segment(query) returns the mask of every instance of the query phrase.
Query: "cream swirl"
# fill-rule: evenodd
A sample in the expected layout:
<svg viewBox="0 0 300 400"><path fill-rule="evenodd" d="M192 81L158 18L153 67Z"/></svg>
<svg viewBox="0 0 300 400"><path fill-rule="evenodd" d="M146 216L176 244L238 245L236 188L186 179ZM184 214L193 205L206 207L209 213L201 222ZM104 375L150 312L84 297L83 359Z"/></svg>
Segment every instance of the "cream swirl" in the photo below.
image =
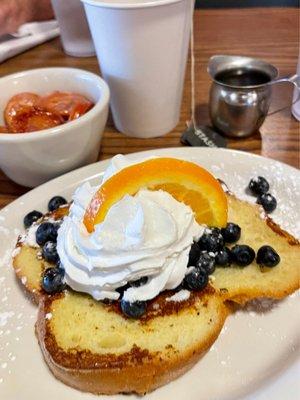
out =
<svg viewBox="0 0 300 400"><path fill-rule="evenodd" d="M191 208L177 201L169 194L163 191L155 191L141 190L134 196L126 195L109 210L103 222L97 225L91 235L87 232L82 222L85 210L97 188L86 183L77 189L73 197L74 202L58 233L58 241L57 246L60 259L65 270L66 283L75 290L88 293L97 300L108 299L119 299L119 293L117 289L142 277L149 277L145 285L138 287L129 287L123 294L124 299L131 302L148 300L153 298L165 289L173 289L181 283L187 271L188 258L191 245L194 239L198 239L203 232L204 228L196 223ZM118 156L107 171L103 180L107 179L117 170L127 166L125 158Z"/></svg>

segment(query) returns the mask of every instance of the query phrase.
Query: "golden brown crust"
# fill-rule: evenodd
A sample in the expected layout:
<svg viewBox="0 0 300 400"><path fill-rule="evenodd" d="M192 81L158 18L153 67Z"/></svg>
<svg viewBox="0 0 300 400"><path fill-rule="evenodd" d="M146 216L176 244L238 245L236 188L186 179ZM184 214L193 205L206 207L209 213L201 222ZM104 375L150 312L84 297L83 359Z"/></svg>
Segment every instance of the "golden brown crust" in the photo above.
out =
<svg viewBox="0 0 300 400"><path fill-rule="evenodd" d="M50 321L46 319L44 322L47 333L44 338L46 348L50 352L52 357L55 362L65 367L71 368L90 369L100 368L104 366L108 366L121 368L133 362L139 363L139 360L147 358L149 359L153 357L144 350L141 351L137 348L132 348L130 352L117 356L108 353L104 356L98 356L87 350L70 352L67 356L64 350L57 345L55 337L51 334ZM170 315L180 315L180 312L188 309L192 312L197 309L197 305L201 302L201 306L205 308L208 306L208 298L216 292L209 284L204 290L200 291L191 292L189 299L185 301L177 302L166 301L166 298L175 293L170 291L159 294L154 300L159 306L159 310L154 310L151 306L153 302L149 302L146 312L139 320L141 326L147 324L152 320L159 317L166 317ZM67 292L54 295L44 295L41 300L40 307L43 316L51 313L51 308L54 301L62 299L65 295ZM102 303L107 313L117 313L125 320L129 319L121 312L119 302L115 302L111 305L106 305Z"/></svg>
<svg viewBox="0 0 300 400"><path fill-rule="evenodd" d="M240 289L234 290L230 287L230 291L224 287L219 289L220 294L224 301L231 301L239 304L240 305L245 305L247 302L257 298L269 298L273 299L280 300L290 295L299 289L300 285L300 274L299 276L299 280L295 281L285 282L285 287L281 288L277 286L275 291L273 287L265 288L249 287L249 286L241 291Z"/></svg>
<svg viewBox="0 0 300 400"><path fill-rule="evenodd" d="M142 395L168 383L174 380L189 370L201 357L217 338L218 334L214 336L210 337L210 341L202 342L200 346L192 351L187 352L179 357L175 357L168 362L164 360L154 359L146 364L128 365L122 369L118 368L104 368L84 370L66 368L54 362L50 355L46 350L42 342L42 338L39 340L44 357L48 366L56 378L68 385L79 390L96 394L103 394L110 395L120 393L130 393L134 392Z"/></svg>
<svg viewBox="0 0 300 400"><path fill-rule="evenodd" d="M267 225L277 234L280 236L284 237L291 246L295 246L300 245L300 242L290 234L288 232L284 230L277 224L268 216L267 215L266 221Z"/></svg>
<svg viewBox="0 0 300 400"><path fill-rule="evenodd" d="M294 254L300 254L300 242L290 234L284 230L277 224L263 211L262 207L256 204L251 204L246 201L238 199L234 194L230 193L228 196L229 202L236 203L239 207L243 207L244 214L251 208L251 215L253 219L253 224L257 224L254 219L259 220L266 230L270 229L274 238L274 249L277 243L280 249L284 244L284 249L285 261L281 261L278 266L271 268L262 268L255 264L257 271L256 281L251 274L248 275L249 281L246 281L245 276L243 272L249 271L249 268L253 268L253 265L241 269L237 266L233 266L225 269L217 268L216 274L215 287L218 287L221 295L225 301L229 300L242 305L251 300L263 297L277 299L281 299L295 292L300 287L300 259ZM285 270L285 276L283 273L280 279L274 280L274 274L287 264L289 260L295 260L290 268ZM260 279L267 281L269 275L268 284L260 285ZM224 280L226 273L231 280L231 282ZM234 282L239 282L239 285L231 284ZM259 245L269 244L263 242ZM262 212L264 214L262 220ZM237 273L240 269L241 273Z"/></svg>
<svg viewBox="0 0 300 400"><path fill-rule="evenodd" d="M278 224L274 222L270 216L266 214L261 205L249 203L248 201L239 199L238 197L231 192L227 192L227 195L229 199L231 198L236 201L249 205L250 205L254 208L256 212L263 212L265 216L265 221L266 223L272 230L274 232L280 236L284 237L290 245L300 245L300 244L299 240L298 240L289 233L283 229Z"/></svg>
<svg viewBox="0 0 300 400"><path fill-rule="evenodd" d="M271 288L268 290L264 290L255 288L251 288L247 289L247 294L233 293L231 291L230 296L222 295L224 301L230 300L231 301L239 304L240 305L245 305L249 301L259 298L269 298L273 299L280 300L286 297L294 292L299 289L299 285L291 284L290 286L285 288L281 290L277 290L276 292Z"/></svg>
<svg viewBox="0 0 300 400"><path fill-rule="evenodd" d="M33 285L31 281L27 279L27 277L24 273L24 272L18 262L18 258L17 256L13 258L12 263L13 268L17 278L18 278L20 285L21 283L23 287L26 291L26 294L30 297L32 301L38 305L41 297L41 290L40 286L39 288L34 285ZM16 246L16 248L21 248L22 244L18 242Z"/></svg>
<svg viewBox="0 0 300 400"><path fill-rule="evenodd" d="M167 355L162 356L159 352L151 353L147 350L133 346L130 352L117 356L112 354L100 355L74 351L67 353L58 348L55 339L51 334L49 321L44 317L49 310L49 299L44 298L40 304L36 332L45 360L50 369L56 377L68 385L80 390L99 394L134 393L144 394L173 380L185 373L198 361L203 353L209 348L219 335L229 311L219 299L218 306L218 324L214 328L211 335L205 338L199 338L197 345L183 352L178 351L169 346ZM90 363L84 366L86 357ZM57 351L61 353L57 358Z"/></svg>
<svg viewBox="0 0 300 400"><path fill-rule="evenodd" d="M152 319L161 316L167 316L173 314L177 314L182 310L186 308L192 308L199 299L204 298L208 295L213 295L216 291L211 285L207 285L204 290L198 291L191 291L188 299L183 301L178 302L168 301L167 299L172 296L176 292L174 290L170 290L162 292L153 299L147 302L147 308L145 313L139 319L142 324L147 322ZM108 311L116 312L126 318L123 313L120 306L120 302L115 301L106 306Z"/></svg>
<svg viewBox="0 0 300 400"><path fill-rule="evenodd" d="M53 216L53 218L56 220L62 219L64 216L68 215L71 204L70 202L69 204L61 206L58 209L51 213L51 212L45 215L50 217Z"/></svg>

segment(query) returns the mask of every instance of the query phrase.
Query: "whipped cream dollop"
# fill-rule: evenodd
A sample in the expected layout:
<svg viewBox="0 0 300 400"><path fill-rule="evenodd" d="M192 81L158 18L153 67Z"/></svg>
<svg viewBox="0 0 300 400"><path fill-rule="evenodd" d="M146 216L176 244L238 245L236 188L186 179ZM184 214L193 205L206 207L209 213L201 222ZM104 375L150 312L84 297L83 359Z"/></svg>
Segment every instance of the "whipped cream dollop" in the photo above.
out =
<svg viewBox="0 0 300 400"><path fill-rule="evenodd" d="M203 234L204 228L196 223L193 212L191 208L173 198L168 192L160 191L141 190L134 196L126 195L109 210L103 222L95 226L94 232L88 233L83 223L83 218L86 208L98 187L92 187L89 183L85 183L75 191L69 215L64 220L58 234L57 247L61 262L65 270L65 278L68 285L74 290L88 293L97 300L109 299L116 300L120 295L117 289L142 277L148 277L147 283L139 287L128 287L123 294L123 298L129 302L150 300L164 290L176 288L182 281L187 271L187 265L191 244ZM104 175L103 183L119 170L130 165L124 156L116 156Z"/></svg>

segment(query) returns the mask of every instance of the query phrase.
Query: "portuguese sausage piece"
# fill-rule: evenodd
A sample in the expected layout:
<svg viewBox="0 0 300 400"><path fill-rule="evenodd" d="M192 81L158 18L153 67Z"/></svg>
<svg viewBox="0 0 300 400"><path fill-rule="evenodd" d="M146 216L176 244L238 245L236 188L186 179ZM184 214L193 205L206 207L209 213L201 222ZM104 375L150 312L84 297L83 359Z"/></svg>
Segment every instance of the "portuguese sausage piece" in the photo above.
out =
<svg viewBox="0 0 300 400"><path fill-rule="evenodd" d="M64 122L60 116L50 112L33 108L31 111L20 114L14 120L12 128L12 132L16 133L20 132L20 133L37 131L57 126L62 124Z"/></svg>
<svg viewBox="0 0 300 400"><path fill-rule="evenodd" d="M62 116L65 121L72 120L79 117L93 107L93 103L83 96L75 93L63 92L56 91L46 96L42 97L39 104L41 108L54 113Z"/></svg>
<svg viewBox="0 0 300 400"><path fill-rule="evenodd" d="M24 92L25 93L20 93L12 97L8 102L4 111L4 117L8 130L12 132L18 132L15 130L16 124L15 120L19 118L19 116L25 113L29 113L33 111L37 106L40 100L40 96L34 93Z"/></svg>

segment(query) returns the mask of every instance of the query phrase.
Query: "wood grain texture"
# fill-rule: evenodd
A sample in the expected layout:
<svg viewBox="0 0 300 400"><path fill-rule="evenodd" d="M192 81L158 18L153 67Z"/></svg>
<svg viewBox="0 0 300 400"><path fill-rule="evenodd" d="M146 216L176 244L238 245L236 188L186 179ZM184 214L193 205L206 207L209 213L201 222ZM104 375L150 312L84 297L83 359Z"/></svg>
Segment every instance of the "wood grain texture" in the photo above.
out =
<svg viewBox="0 0 300 400"><path fill-rule="evenodd" d="M207 105L210 82L206 69L209 57L215 54L230 54L254 56L272 63L278 67L282 76L295 74L299 48L299 19L298 8L253 8L251 9L224 9L196 10L194 17L196 68L196 100L197 106L196 115L198 124L209 124L208 109ZM267 118L259 133L247 139L229 140L228 147L266 156L286 163L299 168L299 148L300 138L299 123L292 116L289 108ZM186 126L186 122L190 117L191 100L190 93L190 60L187 67L180 122L174 130L163 137L152 139L139 139L127 137L117 132L110 118L103 137L99 159L106 159L118 153L130 153L138 151L167 147L175 147L180 146L180 137ZM58 38L0 64L0 76L28 69L49 66L61 66L76 67L99 73L99 69L96 58L75 58L64 55ZM14 183L10 180L0 170L0 209L22 194L29 190ZM291 102L292 90L288 85L283 85L274 91L272 110Z"/></svg>

